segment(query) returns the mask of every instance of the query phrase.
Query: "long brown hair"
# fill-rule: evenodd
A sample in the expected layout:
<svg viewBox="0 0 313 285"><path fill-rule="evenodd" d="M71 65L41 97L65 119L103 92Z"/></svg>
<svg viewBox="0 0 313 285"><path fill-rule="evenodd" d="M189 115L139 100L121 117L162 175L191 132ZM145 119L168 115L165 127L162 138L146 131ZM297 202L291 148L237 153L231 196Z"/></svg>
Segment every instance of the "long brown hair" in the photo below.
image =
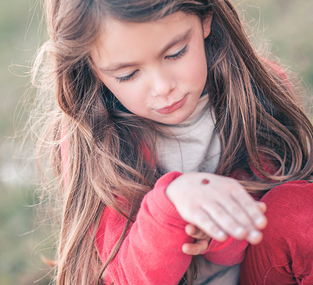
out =
<svg viewBox="0 0 313 285"><path fill-rule="evenodd" d="M222 145L221 158L216 170L217 174L228 176L240 169L250 177L239 181L252 193L264 193L275 186L291 180L302 179L311 180L313 169L313 127L296 100L296 89L278 68L256 53L232 4L226 0L82 0L46 0L46 15L49 38L40 50L34 65L34 83L38 86L37 113L42 114L34 127L38 134L37 147L40 169L53 168L54 178L44 176L45 172L41 171L47 189L51 189L58 200L61 224L57 257L56 284L96 284L103 271L117 252L145 194L150 191L161 174L158 170L155 144L158 132L153 122L122 111L123 107L97 76L90 54L97 41L101 23L104 17L108 16L129 21L143 22L156 20L178 11L195 14L201 18L213 10L211 33L205 40L208 74L206 87L216 116L216 125ZM95 233L103 210L107 205L125 217L125 230L104 266L100 262L94 246ZM191 284L196 272L195 263L192 261L184 282ZM264 168L264 157L273 166L271 172ZM129 207L123 207L115 197L123 197ZM67 154L61 153L61 144L66 144ZM89 234L89 228L94 228L93 234ZM149 149L150 157L143 149Z"/></svg>

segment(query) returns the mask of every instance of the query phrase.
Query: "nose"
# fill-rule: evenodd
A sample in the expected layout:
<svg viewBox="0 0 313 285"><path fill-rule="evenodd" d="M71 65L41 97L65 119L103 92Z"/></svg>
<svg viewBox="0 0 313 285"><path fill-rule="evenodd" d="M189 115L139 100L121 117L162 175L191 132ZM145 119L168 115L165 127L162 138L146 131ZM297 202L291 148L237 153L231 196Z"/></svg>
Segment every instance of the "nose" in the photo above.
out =
<svg viewBox="0 0 313 285"><path fill-rule="evenodd" d="M157 97L157 96L161 97L165 97L169 95L174 88L176 87L176 83L172 76L170 75L162 69L158 70L155 70L154 74L153 72L151 83L152 81L151 88L152 96Z"/></svg>

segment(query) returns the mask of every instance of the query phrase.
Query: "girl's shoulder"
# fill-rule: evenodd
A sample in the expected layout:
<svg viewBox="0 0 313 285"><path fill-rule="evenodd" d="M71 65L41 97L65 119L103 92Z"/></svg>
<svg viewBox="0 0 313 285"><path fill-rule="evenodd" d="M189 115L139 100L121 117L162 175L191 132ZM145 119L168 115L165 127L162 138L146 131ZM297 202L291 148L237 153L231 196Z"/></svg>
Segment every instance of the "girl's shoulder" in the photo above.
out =
<svg viewBox="0 0 313 285"><path fill-rule="evenodd" d="M284 79L288 80L289 83L288 77L286 73L282 67L276 63L266 58L263 58L263 62L267 68L269 68L270 73L274 74Z"/></svg>

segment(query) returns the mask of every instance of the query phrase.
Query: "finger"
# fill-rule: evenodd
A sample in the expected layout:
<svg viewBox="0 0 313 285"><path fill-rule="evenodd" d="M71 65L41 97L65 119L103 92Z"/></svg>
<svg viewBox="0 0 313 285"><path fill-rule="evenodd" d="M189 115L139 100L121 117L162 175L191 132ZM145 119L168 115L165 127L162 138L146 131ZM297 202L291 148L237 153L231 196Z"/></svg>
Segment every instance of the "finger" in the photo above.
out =
<svg viewBox="0 0 313 285"><path fill-rule="evenodd" d="M263 238L263 234L262 233L257 235L253 232L252 232L248 235L247 240L247 241L254 245L255 245L261 242L262 238ZM261 213L265 213L267 209L266 204L262 202L258 202L258 200L256 203L258 208L263 212Z"/></svg>
<svg viewBox="0 0 313 285"><path fill-rule="evenodd" d="M225 198L224 199L223 204L218 203L220 207L222 207L226 213L229 213L229 217L240 226L242 226L247 232L251 232L254 230L258 230L258 229L245 210L246 209L243 209L241 205L237 203L237 201L230 198L229 199ZM238 228L237 231L239 231Z"/></svg>
<svg viewBox="0 0 313 285"><path fill-rule="evenodd" d="M203 205L203 209L209 214L216 225L228 234L232 236L237 239L241 240L243 239L248 235L249 231L239 223L237 221L226 209L216 202L215 203L211 203L209 204Z"/></svg>
<svg viewBox="0 0 313 285"><path fill-rule="evenodd" d="M248 242L252 244L256 244L260 243L263 237L263 234L258 230L248 225L247 227L243 228L238 224L236 224L236 218L235 218L231 216L227 216L227 211L224 207L218 204L217 205L221 207L221 213L219 214L219 218L217 218L216 223L227 233L234 237L234 238L241 239L245 238ZM261 208L266 211L266 207L264 203L260 203ZM214 213L211 213L212 218L214 218ZM225 212L226 215L224 216L225 220L223 220L223 216ZM214 207L210 207L211 211ZM224 212L223 213L223 208L224 208ZM227 221L228 219L228 223L227 225ZM244 209L243 212L245 212Z"/></svg>
<svg viewBox="0 0 313 285"><path fill-rule="evenodd" d="M199 240L198 240L194 243L186 243L182 246L182 250L185 254L192 255L197 255L201 254L206 251L206 250L208 247L208 241L203 239Z"/></svg>
<svg viewBox="0 0 313 285"><path fill-rule="evenodd" d="M185 232L190 236L197 239L202 239L209 238L209 236L204 232L195 226L194 225L188 224L185 228Z"/></svg>
<svg viewBox="0 0 313 285"><path fill-rule="evenodd" d="M248 242L254 245L255 245L261 242L262 238L263 238L263 234L262 233L258 231L257 234L255 231L251 231L253 232L250 232L246 239Z"/></svg>
<svg viewBox="0 0 313 285"><path fill-rule="evenodd" d="M261 210L263 214L266 212L267 208L266 204L263 202L259 202L257 201L256 203L258 208Z"/></svg>
<svg viewBox="0 0 313 285"><path fill-rule="evenodd" d="M194 222L192 223L194 224L200 229L204 232L210 237L218 241L222 242L226 240L227 236L225 232L219 227L205 211L199 208L193 213L193 218Z"/></svg>
<svg viewBox="0 0 313 285"><path fill-rule="evenodd" d="M255 225L258 229L262 229L266 227L267 223L267 220L263 213L263 211L258 207L259 203L256 203L252 198L244 189L240 187L241 188L237 187L232 193L232 197L236 200L238 204L240 204L242 208L246 211L248 215L252 220Z"/></svg>

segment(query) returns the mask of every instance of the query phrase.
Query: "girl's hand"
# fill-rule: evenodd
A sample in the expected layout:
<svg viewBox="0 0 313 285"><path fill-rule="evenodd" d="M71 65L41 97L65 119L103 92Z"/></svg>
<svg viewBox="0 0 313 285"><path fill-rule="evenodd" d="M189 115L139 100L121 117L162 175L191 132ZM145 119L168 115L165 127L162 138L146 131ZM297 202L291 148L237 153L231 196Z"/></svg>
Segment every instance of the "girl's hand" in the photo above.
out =
<svg viewBox="0 0 313 285"><path fill-rule="evenodd" d="M236 239L242 240L245 239L252 244L256 244L260 242L262 237L261 229L265 228L267 221L263 214L265 207L265 203L255 202L252 198L236 180L218 175L207 173L186 173L176 179L167 187L166 194L184 220L195 226L208 236L222 242L227 239L227 235L231 235Z"/></svg>
<svg viewBox="0 0 313 285"><path fill-rule="evenodd" d="M186 233L190 236L196 239L194 243L185 243L182 248L182 250L185 254L192 255L198 255L202 254L206 251L211 240L211 237L210 237L201 230L195 226L190 224L188 224L185 228ZM266 205L262 202L256 202L260 210L264 213L265 213L266 209Z"/></svg>
<svg viewBox="0 0 313 285"><path fill-rule="evenodd" d="M203 254L206 250L211 239L209 236L195 226L194 225L188 224L185 228L186 233L190 236L196 239L194 243L185 243L182 248L182 250L185 254L192 255L196 255Z"/></svg>

